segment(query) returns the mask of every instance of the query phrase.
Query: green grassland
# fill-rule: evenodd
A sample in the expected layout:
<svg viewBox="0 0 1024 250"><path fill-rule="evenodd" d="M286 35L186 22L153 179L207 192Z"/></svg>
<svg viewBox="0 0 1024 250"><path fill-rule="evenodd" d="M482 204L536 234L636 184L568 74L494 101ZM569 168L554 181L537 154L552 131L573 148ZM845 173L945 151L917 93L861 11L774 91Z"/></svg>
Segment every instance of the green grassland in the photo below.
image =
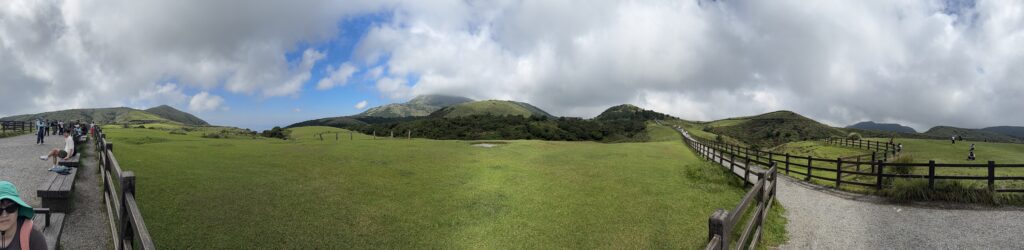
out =
<svg viewBox="0 0 1024 250"><path fill-rule="evenodd" d="M707 240L707 217L717 208L733 208L745 192L740 181L721 168L698 159L669 128L651 125L652 142L607 144L591 142L496 141L493 148L473 147L474 141L375 138L357 133L348 141L348 131L327 127L305 127L293 129L291 141L240 136L217 139L202 138L202 134L213 132L220 128L207 128L174 135L163 129L104 127L123 169L134 171L138 177L137 196L149 229L158 245L173 248L235 249L270 248L312 249L327 246L339 248L485 248L549 249L554 248L613 249L630 248L689 249L702 248ZM769 215L765 246L776 245L786 240L781 205ZM338 132L340 137L326 136L323 141L315 134Z"/></svg>
<svg viewBox="0 0 1024 250"><path fill-rule="evenodd" d="M871 154L869 150L831 145L821 141L800 141L783 144L769 149L769 151L779 154L789 154L793 156L805 157L810 156L814 158L831 159L835 159L841 157L845 157L858 155Z"/></svg>

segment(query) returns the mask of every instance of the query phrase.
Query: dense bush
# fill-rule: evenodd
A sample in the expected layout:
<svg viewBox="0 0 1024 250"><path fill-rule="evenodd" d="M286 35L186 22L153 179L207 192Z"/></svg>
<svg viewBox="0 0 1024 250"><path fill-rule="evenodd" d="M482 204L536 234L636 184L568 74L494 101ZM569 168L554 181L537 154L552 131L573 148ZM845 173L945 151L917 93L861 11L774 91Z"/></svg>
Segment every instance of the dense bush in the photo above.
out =
<svg viewBox="0 0 1024 250"><path fill-rule="evenodd" d="M406 136L407 131L412 131L412 137L437 139L479 140L500 139L510 140L515 139L529 139L575 141L602 141L609 142L640 141L647 140L645 120L624 119L590 120L569 117L553 118L538 116L525 117L515 115L505 116L483 115L468 116L451 118L432 118L401 122L395 122L347 127L365 134L390 135L391 131L398 135Z"/></svg>
<svg viewBox="0 0 1024 250"><path fill-rule="evenodd" d="M186 134L188 133L183 130L177 129L169 132L169 134L176 135L188 135Z"/></svg>
<svg viewBox="0 0 1024 250"><path fill-rule="evenodd" d="M273 138L277 138L286 140L289 138L290 132L289 130L286 130L279 127L275 127L270 130L264 130L260 135L264 137Z"/></svg>
<svg viewBox="0 0 1024 250"><path fill-rule="evenodd" d="M862 138L860 134L856 132L852 132L847 135L847 139L852 140L860 140Z"/></svg>

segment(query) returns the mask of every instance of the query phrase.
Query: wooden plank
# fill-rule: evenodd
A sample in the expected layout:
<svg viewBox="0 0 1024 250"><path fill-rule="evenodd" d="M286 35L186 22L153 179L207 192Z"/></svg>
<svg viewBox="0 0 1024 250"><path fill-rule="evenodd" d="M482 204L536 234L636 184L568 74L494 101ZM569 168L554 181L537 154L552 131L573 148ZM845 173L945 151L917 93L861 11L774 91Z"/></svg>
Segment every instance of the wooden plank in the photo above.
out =
<svg viewBox="0 0 1024 250"><path fill-rule="evenodd" d="M138 243L140 249L155 249L155 246L149 233L135 199L134 194L129 193L125 195L125 202L129 216L129 221L134 229L135 239Z"/></svg>
<svg viewBox="0 0 1024 250"><path fill-rule="evenodd" d="M36 216L33 220L34 227L41 232L42 232L46 242L49 249L58 249L59 242L60 236L62 232L65 215L64 213L51 213L50 218L50 226L48 227L45 226L45 216Z"/></svg>

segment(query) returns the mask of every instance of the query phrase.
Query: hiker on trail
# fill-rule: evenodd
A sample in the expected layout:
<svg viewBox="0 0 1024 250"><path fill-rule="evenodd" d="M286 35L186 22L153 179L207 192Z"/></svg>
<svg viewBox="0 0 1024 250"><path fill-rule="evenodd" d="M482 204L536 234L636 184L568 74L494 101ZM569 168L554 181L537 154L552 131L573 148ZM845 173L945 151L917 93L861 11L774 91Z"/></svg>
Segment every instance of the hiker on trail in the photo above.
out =
<svg viewBox="0 0 1024 250"><path fill-rule="evenodd" d="M897 146L897 153L901 153L902 151L902 143L899 143Z"/></svg>
<svg viewBox="0 0 1024 250"><path fill-rule="evenodd" d="M65 145L64 149L53 149L48 155L40 156L40 160L46 160L52 158L53 166L51 170L56 168L58 164L57 165L58 158L66 160L75 154L74 150L75 148L73 137L72 139L69 132L64 134L65 141Z"/></svg>
<svg viewBox="0 0 1024 250"><path fill-rule="evenodd" d="M35 125L37 129L36 133L37 137L37 141L36 144L42 144L44 143L45 129L45 125L41 118L37 118L36 123Z"/></svg>
<svg viewBox="0 0 1024 250"><path fill-rule="evenodd" d="M975 148L975 144L972 143L970 146L970 151L973 152Z"/></svg>
<svg viewBox="0 0 1024 250"><path fill-rule="evenodd" d="M32 220L34 216L34 212L33 208L20 198L16 188L13 184L7 181L0 181L0 233L0 249L44 250L48 249L43 235L39 230L34 228Z"/></svg>
<svg viewBox="0 0 1024 250"><path fill-rule="evenodd" d="M951 137L951 140L952 144L955 144L956 140L956 136L955 135Z"/></svg>
<svg viewBox="0 0 1024 250"><path fill-rule="evenodd" d="M974 151L973 150L969 152L968 160L975 160L976 158Z"/></svg>

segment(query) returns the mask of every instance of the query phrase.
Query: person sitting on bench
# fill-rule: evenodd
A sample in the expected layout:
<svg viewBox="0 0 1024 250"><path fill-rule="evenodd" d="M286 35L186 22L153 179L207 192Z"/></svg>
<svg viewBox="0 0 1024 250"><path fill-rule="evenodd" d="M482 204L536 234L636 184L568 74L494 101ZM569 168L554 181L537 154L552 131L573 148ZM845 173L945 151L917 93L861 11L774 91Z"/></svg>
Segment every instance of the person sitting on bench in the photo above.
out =
<svg viewBox="0 0 1024 250"><path fill-rule="evenodd" d="M40 157L41 160L46 160L52 158L53 163L53 167L52 169L57 167L58 157L62 160L66 160L74 155L75 146L75 142L70 133L64 133L65 146L64 149L60 149L54 148L49 154Z"/></svg>
<svg viewBox="0 0 1024 250"><path fill-rule="evenodd" d="M976 160L976 157L973 150L969 152L968 160Z"/></svg>

